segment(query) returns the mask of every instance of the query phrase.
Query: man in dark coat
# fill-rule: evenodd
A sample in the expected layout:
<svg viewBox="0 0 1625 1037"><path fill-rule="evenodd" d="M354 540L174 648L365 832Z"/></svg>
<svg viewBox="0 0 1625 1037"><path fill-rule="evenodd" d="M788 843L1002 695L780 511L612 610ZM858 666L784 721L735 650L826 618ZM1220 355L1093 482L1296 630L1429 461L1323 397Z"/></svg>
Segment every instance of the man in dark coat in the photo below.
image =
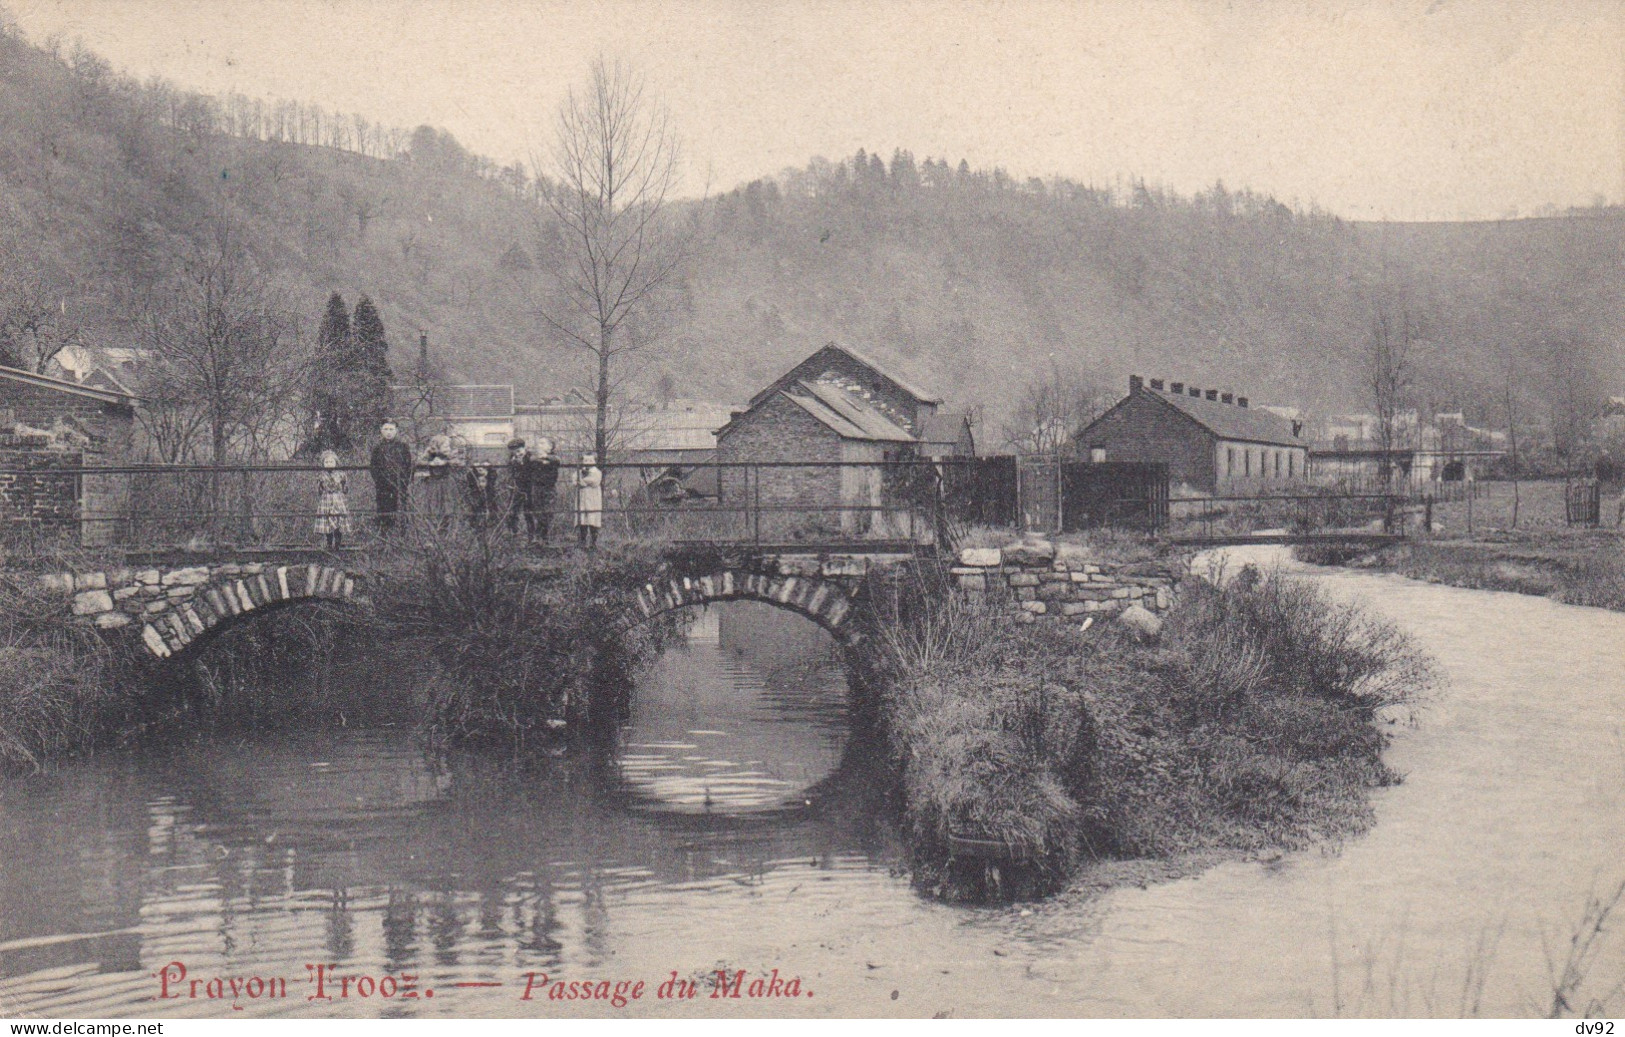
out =
<svg viewBox="0 0 1625 1037"><path fill-rule="evenodd" d="M539 441L537 455L532 455L523 439L515 438L509 442L509 471L513 494L508 517L509 532L518 532L519 516L523 515L529 539L546 542L553 508L555 490L559 474L559 462L551 453L551 442L545 438Z"/></svg>
<svg viewBox="0 0 1625 1037"><path fill-rule="evenodd" d="M377 517L380 530L387 534L395 529L398 514L408 495L413 472L413 460L410 448L398 438L398 426L392 421L385 420L380 429L381 440L372 451L370 465L371 473L375 488Z"/></svg>

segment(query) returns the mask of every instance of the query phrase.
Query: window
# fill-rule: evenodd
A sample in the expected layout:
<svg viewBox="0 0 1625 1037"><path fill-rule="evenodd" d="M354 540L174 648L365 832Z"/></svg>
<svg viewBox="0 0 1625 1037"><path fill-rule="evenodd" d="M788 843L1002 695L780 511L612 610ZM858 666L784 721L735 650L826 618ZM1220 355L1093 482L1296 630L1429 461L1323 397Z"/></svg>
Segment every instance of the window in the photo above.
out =
<svg viewBox="0 0 1625 1037"><path fill-rule="evenodd" d="M1235 447L1227 447L1226 468L1226 476L1234 476L1235 460Z"/></svg>
<svg viewBox="0 0 1625 1037"><path fill-rule="evenodd" d="M1281 455L1282 451L1274 451L1274 474L1277 479L1281 478L1282 472Z"/></svg>
<svg viewBox="0 0 1625 1037"><path fill-rule="evenodd" d="M1296 478L1295 467L1295 460L1296 456L1295 452L1288 452L1288 479Z"/></svg>
<svg viewBox="0 0 1625 1037"><path fill-rule="evenodd" d="M1252 452L1250 448L1244 448L1243 452L1244 470L1244 477L1251 477L1251 468Z"/></svg>
<svg viewBox="0 0 1625 1037"><path fill-rule="evenodd" d="M1099 446L1090 447L1089 458L1092 463L1102 463L1106 461L1106 448Z"/></svg>

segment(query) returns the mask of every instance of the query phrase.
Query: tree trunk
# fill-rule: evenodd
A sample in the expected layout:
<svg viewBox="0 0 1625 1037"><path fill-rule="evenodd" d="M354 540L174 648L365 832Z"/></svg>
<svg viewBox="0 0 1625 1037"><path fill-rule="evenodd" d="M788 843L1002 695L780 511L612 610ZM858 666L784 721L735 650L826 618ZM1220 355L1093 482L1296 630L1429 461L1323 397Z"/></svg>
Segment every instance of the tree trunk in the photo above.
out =
<svg viewBox="0 0 1625 1037"><path fill-rule="evenodd" d="M598 372L596 400L594 447L597 462L600 466L607 461L607 429L608 407L610 392L610 332L604 329L600 336L600 346L598 352Z"/></svg>

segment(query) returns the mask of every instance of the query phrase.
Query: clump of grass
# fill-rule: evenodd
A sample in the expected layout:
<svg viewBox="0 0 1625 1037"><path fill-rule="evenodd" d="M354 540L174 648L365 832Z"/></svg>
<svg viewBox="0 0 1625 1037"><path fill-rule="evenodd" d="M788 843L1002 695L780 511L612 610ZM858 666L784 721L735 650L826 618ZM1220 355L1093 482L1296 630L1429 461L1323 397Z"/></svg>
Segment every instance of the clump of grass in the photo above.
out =
<svg viewBox="0 0 1625 1037"><path fill-rule="evenodd" d="M971 601L917 575L872 587L876 665L866 679L883 689L882 706L903 788L920 882L946 896L973 898L1053 890L1084 861L1109 857L1167 857L1217 849L1242 852L1291 847L1359 832L1369 821L1368 790L1398 780L1382 763L1378 711L1412 696L1431 681L1430 665L1396 628L1325 598L1317 588L1248 570L1221 585L1189 580L1157 644L1144 644L1112 623L1085 633L1059 622L1018 623L1009 602L991 596ZM966 836L1009 847L1003 876L954 856Z"/></svg>
<svg viewBox="0 0 1625 1037"><path fill-rule="evenodd" d="M68 624L64 592L45 591L34 574L7 573L0 577L0 770L38 769L51 757L99 745L115 737L134 717L133 705L117 658L97 629Z"/></svg>
<svg viewBox="0 0 1625 1037"><path fill-rule="evenodd" d="M413 659L430 690L428 733L434 743L501 746L517 752L552 741L558 731L575 728L597 715L604 696L625 685L628 675L675 632L675 620L655 621L626 630L615 625L661 558L658 546L619 545L538 564L511 537L450 533L419 544L378 575L374 597L380 634Z"/></svg>

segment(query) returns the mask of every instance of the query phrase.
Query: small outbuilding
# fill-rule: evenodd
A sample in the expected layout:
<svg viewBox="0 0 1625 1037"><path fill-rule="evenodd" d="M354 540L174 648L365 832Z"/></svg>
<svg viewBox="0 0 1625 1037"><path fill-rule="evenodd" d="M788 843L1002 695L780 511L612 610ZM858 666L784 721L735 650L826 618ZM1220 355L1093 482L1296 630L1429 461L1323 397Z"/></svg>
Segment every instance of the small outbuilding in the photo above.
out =
<svg viewBox="0 0 1625 1037"><path fill-rule="evenodd" d="M762 464L759 468L721 468L719 498L777 535L823 530L848 535L907 536L912 488L917 482L909 469L886 469L883 462L957 456L975 452L965 416L939 413L940 398L891 373L855 350L831 343L808 357L758 393L717 432L716 460L725 464Z"/></svg>
<svg viewBox="0 0 1625 1037"><path fill-rule="evenodd" d="M1309 443L1303 438L1302 423L1251 405L1247 397L1181 383L1132 376L1128 395L1074 435L1073 448L1083 460L1167 463L1170 482L1175 493L1219 495L1252 493L1305 480L1308 476Z"/></svg>
<svg viewBox="0 0 1625 1037"><path fill-rule="evenodd" d="M11 531L89 546L105 545L113 540L128 514L129 476L120 474L96 475L80 474L79 469L127 465L134 432L135 397L122 387L78 383L0 365L0 522Z"/></svg>

